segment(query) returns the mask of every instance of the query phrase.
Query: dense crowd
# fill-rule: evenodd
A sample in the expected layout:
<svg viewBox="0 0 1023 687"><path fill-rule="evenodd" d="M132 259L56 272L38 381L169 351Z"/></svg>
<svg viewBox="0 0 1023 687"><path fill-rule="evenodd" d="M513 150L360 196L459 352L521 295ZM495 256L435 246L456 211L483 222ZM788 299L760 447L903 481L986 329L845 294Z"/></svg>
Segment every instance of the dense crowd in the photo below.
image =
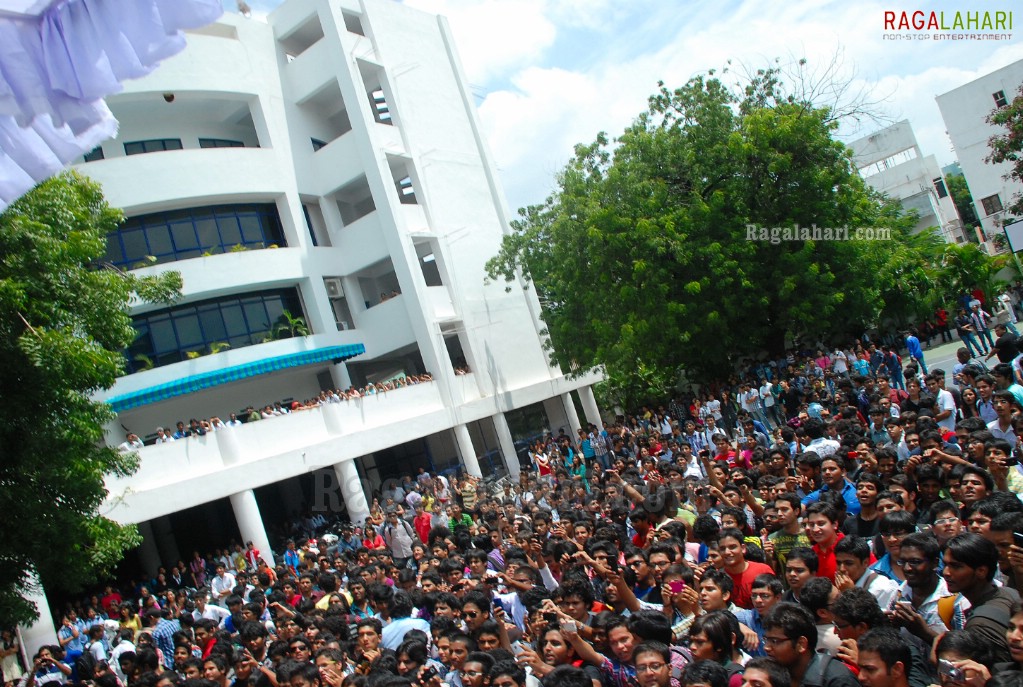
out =
<svg viewBox="0 0 1023 687"><path fill-rule="evenodd" d="M146 583L106 591L62 614L58 645L41 649L24 677L6 673L25 687L47 682L87 681L99 687L441 687L918 687L1023 686L1023 616L1018 589L1023 577L1023 472L1018 445L1023 432L1023 389L1014 335L1006 328L990 343L1000 361L990 369L964 348L952 370L928 369L915 332L905 334L906 358L891 343L795 351L782 360L752 366L700 395L675 399L606 424L543 436L528 449L532 467L515 483L491 485L477 479L419 474L388 482L375 496L368 519L330 532L321 516L311 514L296 525L282 557L269 566L250 543L180 563Z"/></svg>

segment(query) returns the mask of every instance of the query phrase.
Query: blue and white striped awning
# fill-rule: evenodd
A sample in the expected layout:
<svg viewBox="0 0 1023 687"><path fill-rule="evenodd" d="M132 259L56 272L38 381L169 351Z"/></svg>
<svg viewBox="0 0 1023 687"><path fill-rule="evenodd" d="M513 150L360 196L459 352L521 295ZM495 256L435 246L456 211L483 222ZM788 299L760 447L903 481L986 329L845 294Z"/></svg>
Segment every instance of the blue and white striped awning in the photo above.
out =
<svg viewBox="0 0 1023 687"><path fill-rule="evenodd" d="M241 365L237 365L195 375L110 398L106 401L116 413L236 381L289 368L330 361L340 362L365 353L365 346L359 343L349 345L326 347L303 352L277 356Z"/></svg>

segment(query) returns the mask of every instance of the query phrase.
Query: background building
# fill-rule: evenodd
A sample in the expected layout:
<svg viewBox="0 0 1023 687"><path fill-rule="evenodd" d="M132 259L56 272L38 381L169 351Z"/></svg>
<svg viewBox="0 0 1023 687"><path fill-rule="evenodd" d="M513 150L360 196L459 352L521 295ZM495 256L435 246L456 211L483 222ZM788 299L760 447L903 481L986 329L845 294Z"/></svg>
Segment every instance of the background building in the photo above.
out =
<svg viewBox="0 0 1023 687"><path fill-rule="evenodd" d="M970 190L985 240L1002 233L1002 223L1014 219L1006 216L1004 207L1009 205L1014 194L1023 191L1023 185L1003 178L1010 168L1009 164L992 165L984 161L990 153L988 140L999 131L985 120L995 108L1005 106L1015 98L1023 81L1023 59L938 96L936 100L958 160Z"/></svg>
<svg viewBox="0 0 1023 687"><path fill-rule="evenodd" d="M919 219L912 233L917 233L931 227L938 227L947 243L960 243L966 240L954 203L948 191L941 171L933 155L923 156L909 120L904 120L849 143L854 153L853 161L865 181L874 189L900 201L904 209L917 211Z"/></svg>
<svg viewBox="0 0 1023 687"><path fill-rule="evenodd" d="M232 15L190 35L188 48L147 78L132 83L108 103L121 124L120 135L86 156L77 169L102 183L110 204L123 208L129 219L108 241L108 262L145 273L174 269L184 276L184 299L171 307L145 306L135 310L139 338L128 353L133 370L104 395L120 413L107 438L115 446L130 432L151 438L157 427L214 415L222 418L276 401L305 400L328 388L358 386L430 371L432 382L227 429L205 436L142 448L140 471L127 478L108 478L110 517L139 524L144 540L140 557L147 572L238 537L271 551L266 526L310 506L344 510L355 522L365 517L371 492L391 477L463 467L473 474L517 473L524 439L547 426L572 432L580 425L576 402L589 422L601 421L589 386L597 377L570 379L550 365L541 342L541 313L536 293L520 284L485 284L483 267L509 229L508 214L446 21L388 0L288 0L263 23Z"/></svg>

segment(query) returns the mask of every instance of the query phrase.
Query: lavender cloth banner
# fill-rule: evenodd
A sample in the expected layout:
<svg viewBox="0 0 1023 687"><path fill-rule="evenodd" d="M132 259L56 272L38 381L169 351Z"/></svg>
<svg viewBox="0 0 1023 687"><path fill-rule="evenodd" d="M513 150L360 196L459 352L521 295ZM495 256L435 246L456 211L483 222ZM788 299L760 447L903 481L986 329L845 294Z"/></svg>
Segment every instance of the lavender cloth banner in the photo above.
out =
<svg viewBox="0 0 1023 687"><path fill-rule="evenodd" d="M0 211L41 180L59 172L66 164L115 134L117 124L101 98L120 91L124 79L144 77L162 60L183 50L186 42L181 30L200 27L215 21L223 13L220 0L57 0L38 16L0 15ZM0 0L0 11L7 9Z"/></svg>

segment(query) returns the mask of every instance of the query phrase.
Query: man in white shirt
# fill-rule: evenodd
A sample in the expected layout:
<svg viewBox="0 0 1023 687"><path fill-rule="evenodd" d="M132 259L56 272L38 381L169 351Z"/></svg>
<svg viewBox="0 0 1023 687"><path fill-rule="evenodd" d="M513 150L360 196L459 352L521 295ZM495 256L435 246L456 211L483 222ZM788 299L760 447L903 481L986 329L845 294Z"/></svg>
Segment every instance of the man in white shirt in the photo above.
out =
<svg viewBox="0 0 1023 687"><path fill-rule="evenodd" d="M766 418L772 422L764 425L770 427L772 424L780 426L782 423L776 411L777 407L770 381L765 379L759 391L761 400Z"/></svg>
<svg viewBox="0 0 1023 687"><path fill-rule="evenodd" d="M836 348L834 352L831 354L832 370L837 374L848 377L848 358L845 352L840 348Z"/></svg>
<svg viewBox="0 0 1023 687"><path fill-rule="evenodd" d="M205 590L199 590L193 594L193 599L195 603L195 608L192 613L194 620L206 619L213 620L219 624L223 623L224 619L230 616L230 612L225 608L218 606L207 604L208 596Z"/></svg>
<svg viewBox="0 0 1023 687"><path fill-rule="evenodd" d="M211 591L213 603L224 607L227 596L229 596L236 585L236 578L226 570L226 566L223 562L218 561L216 567L216 575L211 581Z"/></svg>
<svg viewBox="0 0 1023 687"><path fill-rule="evenodd" d="M228 426L240 426L243 424L237 417L236 413L231 412L229 421L225 424Z"/></svg>
<svg viewBox="0 0 1023 687"><path fill-rule="evenodd" d="M956 414L956 407L954 399L950 392L941 388L939 378L934 374L929 374L925 379L928 391L936 400L937 412L935 419L941 428L954 432L955 430Z"/></svg>
<svg viewBox="0 0 1023 687"><path fill-rule="evenodd" d="M841 593L856 586L865 589L875 598L882 609L887 609L898 596L899 583L875 571L870 571L870 547L867 539L859 537L847 536L837 543L835 547L836 567L835 580L837 588Z"/></svg>
<svg viewBox="0 0 1023 687"><path fill-rule="evenodd" d="M144 444L135 433L129 433L127 436L127 440L118 446L118 450L124 452L128 452L140 449L144 447Z"/></svg>
<svg viewBox="0 0 1023 687"><path fill-rule="evenodd" d="M164 427L157 427L157 437L154 443L159 444L166 443L170 443L176 440L170 435Z"/></svg>

